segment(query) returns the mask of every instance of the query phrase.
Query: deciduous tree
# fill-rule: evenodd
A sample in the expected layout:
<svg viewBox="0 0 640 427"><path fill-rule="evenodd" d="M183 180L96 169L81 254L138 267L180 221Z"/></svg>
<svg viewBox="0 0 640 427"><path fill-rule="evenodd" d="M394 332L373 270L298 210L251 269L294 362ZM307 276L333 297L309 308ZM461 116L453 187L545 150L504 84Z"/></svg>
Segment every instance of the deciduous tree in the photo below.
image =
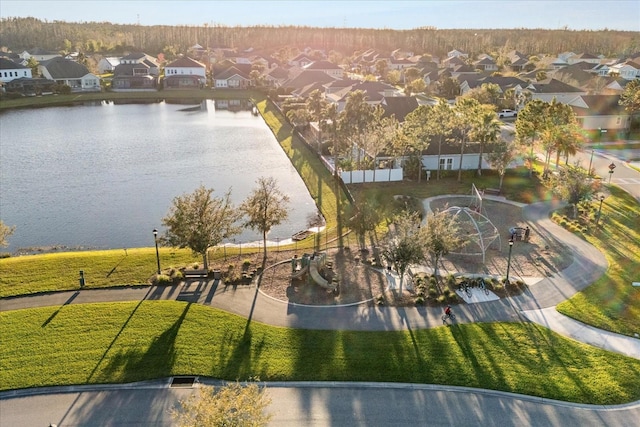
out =
<svg viewBox="0 0 640 427"><path fill-rule="evenodd" d="M1 219L0 222L0 247L4 247L8 246L8 242L7 239L13 234L15 230L15 226L7 226Z"/></svg>
<svg viewBox="0 0 640 427"><path fill-rule="evenodd" d="M419 231L419 240L423 247L424 254L430 257L434 270L434 274L437 278L438 264L442 256L446 255L452 250L464 244L465 240L460 234L458 221L454 216L441 212L435 213L431 212L427 214L426 221L421 227Z"/></svg>
<svg viewBox="0 0 640 427"><path fill-rule="evenodd" d="M498 173L500 177L499 186L499 190L502 190L504 176L509 165L515 158L516 154L516 149L514 145L500 138L496 143L492 145L490 150L487 155L487 161Z"/></svg>
<svg viewBox="0 0 640 427"><path fill-rule="evenodd" d="M289 197L280 191L274 178L266 178L262 177L257 180L257 186L239 208L246 215L247 219L245 226L261 233L262 234L264 251L264 260L267 256L267 252L266 239L268 234L274 226L281 224L288 216L288 209Z"/></svg>
<svg viewBox="0 0 640 427"><path fill-rule="evenodd" d="M200 386L197 391L185 399L180 400L180 408L173 408L171 415L179 427L258 427L267 426L272 416L265 411L272 401L264 387L259 387L255 382L244 386L238 383L232 383L227 385L216 388L209 386Z"/></svg>
<svg viewBox="0 0 640 427"><path fill-rule="evenodd" d="M181 248L188 248L203 257L204 268L208 269L208 250L240 232L241 228L235 224L241 219L242 214L232 203L230 199L231 189L222 197L211 197L214 190L201 186L192 193L179 196L175 198L167 216L161 220L166 230L160 241L162 244Z"/></svg>
<svg viewBox="0 0 640 427"><path fill-rule="evenodd" d="M400 278L399 287L400 294L402 294L404 276L410 265L418 263L424 259L424 255L423 248L419 239L420 220L417 214L404 211L395 217L393 224L393 232L390 232L386 240L382 255L391 267Z"/></svg>

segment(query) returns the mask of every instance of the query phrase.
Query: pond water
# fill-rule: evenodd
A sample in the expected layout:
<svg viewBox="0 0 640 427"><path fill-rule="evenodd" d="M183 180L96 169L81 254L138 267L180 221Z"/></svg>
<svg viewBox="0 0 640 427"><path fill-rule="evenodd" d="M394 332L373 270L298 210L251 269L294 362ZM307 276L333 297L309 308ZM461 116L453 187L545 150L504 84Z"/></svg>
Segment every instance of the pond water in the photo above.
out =
<svg viewBox="0 0 640 427"><path fill-rule="evenodd" d="M290 197L288 222L273 229L269 239L285 239L308 226L309 219L317 210L308 190L262 118L252 114L251 105L229 111L226 104L205 101L200 108L162 102L118 105L103 102L92 105L11 111L0 114L0 218L8 225L16 225L15 233L9 238L9 248L0 249L14 253L28 248L95 249L153 246L153 229L158 228L162 233L161 220L168 212L174 197L194 191L200 185L215 189L214 196L222 196L231 188L231 199L237 204L241 203L256 186L259 177L275 177L281 190ZM250 229L235 237L236 243L259 240L260 236Z"/></svg>

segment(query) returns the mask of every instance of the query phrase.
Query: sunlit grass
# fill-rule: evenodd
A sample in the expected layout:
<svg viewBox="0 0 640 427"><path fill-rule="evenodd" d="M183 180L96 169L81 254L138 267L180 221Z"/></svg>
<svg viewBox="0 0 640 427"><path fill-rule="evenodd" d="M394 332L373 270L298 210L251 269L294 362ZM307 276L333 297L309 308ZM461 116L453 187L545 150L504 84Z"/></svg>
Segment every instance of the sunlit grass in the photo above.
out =
<svg viewBox="0 0 640 427"><path fill-rule="evenodd" d="M640 361L565 339L544 328L529 324L473 324L407 332L373 332L313 331L272 327L254 322L247 327L246 319L204 306L170 301L148 301L61 306L0 313L3 330L0 364L0 388L7 389L52 385L127 382L174 375L190 374L230 380L244 380L254 376L266 381L279 380L338 381L379 381L444 384L493 389L582 403L613 404L640 399Z"/></svg>
<svg viewBox="0 0 640 427"><path fill-rule="evenodd" d="M583 291L557 306L558 311L571 317L596 327L628 335L640 334L640 288L631 286L632 282L640 282L640 204L630 195L617 187L610 187L611 195L606 198L602 205L602 227L580 235L603 252L609 264L608 270L600 279Z"/></svg>
<svg viewBox="0 0 640 427"><path fill-rule="evenodd" d="M150 279L156 271L156 254L154 248L142 248L140 249L123 249L99 251L65 252L6 258L0 260L0 297L4 297L53 291L79 289L79 271L83 269L87 288L98 288L145 284L150 284ZM162 268L187 265L198 259L188 250L161 248L159 251Z"/></svg>

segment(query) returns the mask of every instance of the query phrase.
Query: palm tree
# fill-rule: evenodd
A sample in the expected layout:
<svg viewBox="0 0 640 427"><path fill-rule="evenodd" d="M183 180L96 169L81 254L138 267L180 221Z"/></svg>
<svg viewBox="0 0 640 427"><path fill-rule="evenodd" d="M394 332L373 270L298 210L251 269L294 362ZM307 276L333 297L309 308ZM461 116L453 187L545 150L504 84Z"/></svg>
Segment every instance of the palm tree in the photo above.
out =
<svg viewBox="0 0 640 427"><path fill-rule="evenodd" d="M327 105L327 101L325 100L321 91L317 89L312 91L306 101L306 107L310 117L318 122L317 149L320 153L321 145L321 139L322 123L324 119L325 121L324 115L325 109Z"/></svg>
<svg viewBox="0 0 640 427"><path fill-rule="evenodd" d="M452 123L453 111L445 99L440 98L438 103L433 107L427 123L431 130L432 135L436 138L438 145L437 164L436 179L440 180L440 162L442 146L443 142L447 140L451 136L452 130Z"/></svg>
<svg viewBox="0 0 640 427"><path fill-rule="evenodd" d="M422 105L406 116L403 128L404 133L408 138L408 149L419 157L418 183L420 182L422 173L422 152L427 149L431 140L433 128L429 124L429 118L433 107L426 105Z"/></svg>
<svg viewBox="0 0 640 427"><path fill-rule="evenodd" d="M472 131L475 129L477 120L477 112L480 105L475 99L469 98L459 98L454 105L454 114L453 118L454 128L454 138L460 146L460 157L457 182L460 182L462 177L462 170L464 150Z"/></svg>
<svg viewBox="0 0 640 427"><path fill-rule="evenodd" d="M497 117L492 105L480 105L478 111L476 125L471 134L480 144L480 149L478 163L477 175L481 176L482 163L484 148L487 144L496 141L501 131L501 124Z"/></svg>
<svg viewBox="0 0 640 427"><path fill-rule="evenodd" d="M529 176L532 177L533 163L535 158L534 151L535 144L537 139L541 134L545 126L545 118L547 109L549 104L537 99L530 102L519 112L515 123L516 135L517 140L521 146L529 146L529 154L526 156L528 160Z"/></svg>

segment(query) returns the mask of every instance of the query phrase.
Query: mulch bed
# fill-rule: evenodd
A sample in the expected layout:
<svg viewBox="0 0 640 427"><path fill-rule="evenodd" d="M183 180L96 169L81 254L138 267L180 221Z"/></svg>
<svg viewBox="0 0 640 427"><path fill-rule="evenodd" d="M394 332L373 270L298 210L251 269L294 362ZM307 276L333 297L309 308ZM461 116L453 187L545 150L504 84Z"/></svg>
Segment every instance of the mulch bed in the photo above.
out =
<svg viewBox="0 0 640 427"><path fill-rule="evenodd" d="M269 251L265 269L260 280L260 290L271 297L292 303L314 305L332 305L356 303L366 301L371 305L384 301L384 305L403 306L415 305L416 290L404 290L401 296L398 291L387 290L387 281L376 248L368 248L363 251L353 247L340 249L328 249L326 259L332 263L332 269L321 272L329 282L336 274L339 281L339 292L333 292L314 283L306 275L300 279L291 279L292 266L290 260L295 256L301 258L304 254L299 251ZM522 209L514 205L484 200L482 211L499 230L501 242L496 241L486 252L486 259L483 265L481 256L451 255L445 257L438 269L443 283L445 277L451 274L478 274L501 277L505 275L508 261L509 227L531 227L531 237L529 242L518 241L512 246L510 273L512 280L521 277L545 277L566 268L572 261L572 256L561 244L543 230L526 223L522 217ZM432 201L431 208L435 211L451 206L469 206L470 198L455 197ZM262 253L227 259L226 265L233 264L240 265L245 261L250 261L249 269L261 265ZM523 290L523 286L502 289L496 293L503 297ZM431 305L443 303L442 299L426 299L422 304ZM218 260L219 266L211 266L225 270L222 260ZM446 299L447 303L454 302L455 296Z"/></svg>

